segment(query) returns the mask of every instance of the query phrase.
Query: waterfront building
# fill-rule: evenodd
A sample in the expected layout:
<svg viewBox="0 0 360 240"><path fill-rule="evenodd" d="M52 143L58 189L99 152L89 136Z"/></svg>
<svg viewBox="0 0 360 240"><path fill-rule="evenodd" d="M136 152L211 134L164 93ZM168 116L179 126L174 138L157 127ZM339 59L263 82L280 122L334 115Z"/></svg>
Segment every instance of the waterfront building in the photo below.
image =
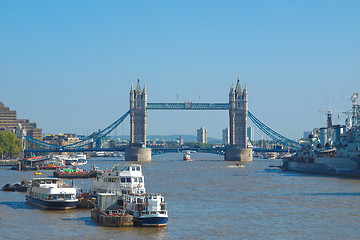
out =
<svg viewBox="0 0 360 240"><path fill-rule="evenodd" d="M66 134L59 133L59 134L52 135L54 134L48 134L44 136L43 141L47 142L48 143L57 145L62 146L64 146L78 142L79 142L79 139L76 134L70 133L64 133Z"/></svg>
<svg viewBox="0 0 360 240"><path fill-rule="evenodd" d="M4 103L0 102L0 131L10 131L15 132L17 127L21 126L23 130L25 130L27 135L33 138L35 138L41 140L42 138L42 129L37 128L37 124L34 122L30 122L30 120L28 119L17 119L17 112L14 110L10 110L8 106L7 108Z"/></svg>
<svg viewBox="0 0 360 240"><path fill-rule="evenodd" d="M225 146L228 145L229 145L230 141L230 132L229 128L226 128L222 130L222 142Z"/></svg>
<svg viewBox="0 0 360 240"><path fill-rule="evenodd" d="M203 127L201 127L201 128L197 130L197 142L203 143L207 143L207 129L206 129Z"/></svg>

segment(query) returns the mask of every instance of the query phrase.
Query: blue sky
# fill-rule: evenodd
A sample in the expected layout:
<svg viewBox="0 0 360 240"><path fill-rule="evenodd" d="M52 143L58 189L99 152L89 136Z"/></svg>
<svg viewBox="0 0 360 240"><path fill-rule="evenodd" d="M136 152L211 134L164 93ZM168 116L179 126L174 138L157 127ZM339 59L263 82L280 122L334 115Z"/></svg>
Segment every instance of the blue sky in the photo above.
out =
<svg viewBox="0 0 360 240"><path fill-rule="evenodd" d="M304 131L325 125L325 112L330 106L334 111L334 122L342 123L345 116L341 113L350 107L349 98L354 91L360 92L360 1L88 1L0 1L0 100L12 109L17 110L19 118L27 118L38 123L45 133L71 132L81 134L87 134L107 126L126 112L129 108L129 92L131 83L135 83L139 72L142 85L145 81L148 94L148 102L200 102L227 102L230 85L235 83L239 75L242 86L246 83L249 96L249 110L263 122L283 135L295 139L302 137ZM196 128L207 127L209 137L221 138L221 130L228 126L228 111L159 111L148 111L148 134L196 134ZM130 133L128 118L117 130L117 135ZM255 132L258 137L263 135Z"/></svg>

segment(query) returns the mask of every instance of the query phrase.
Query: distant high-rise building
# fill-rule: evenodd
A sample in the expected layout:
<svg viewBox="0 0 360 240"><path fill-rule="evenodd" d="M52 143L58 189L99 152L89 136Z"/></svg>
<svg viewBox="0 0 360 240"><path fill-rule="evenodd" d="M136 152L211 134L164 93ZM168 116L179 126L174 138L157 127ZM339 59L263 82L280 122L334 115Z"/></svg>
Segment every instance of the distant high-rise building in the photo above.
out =
<svg viewBox="0 0 360 240"><path fill-rule="evenodd" d="M222 130L222 143L225 145L229 145L230 143L230 132L229 128L226 128Z"/></svg>
<svg viewBox="0 0 360 240"><path fill-rule="evenodd" d="M308 136L312 134L312 132L306 131L305 132L304 130L303 137L303 138L307 139L310 137Z"/></svg>
<svg viewBox="0 0 360 240"><path fill-rule="evenodd" d="M38 129L35 122L30 122L29 119L17 119L17 112L13 110L10 110L8 106L7 108L4 103L0 102L0 131L10 131L15 132L17 127L20 125L18 125L20 122L21 127L26 131L26 135L37 139L42 139L42 129Z"/></svg>
<svg viewBox="0 0 360 240"><path fill-rule="evenodd" d="M203 143L207 143L207 129L206 129L203 127L201 127L201 128L197 130L197 141Z"/></svg>
<svg viewBox="0 0 360 240"><path fill-rule="evenodd" d="M247 135L248 141L253 141L254 139L254 131L252 127L248 127L247 130Z"/></svg>

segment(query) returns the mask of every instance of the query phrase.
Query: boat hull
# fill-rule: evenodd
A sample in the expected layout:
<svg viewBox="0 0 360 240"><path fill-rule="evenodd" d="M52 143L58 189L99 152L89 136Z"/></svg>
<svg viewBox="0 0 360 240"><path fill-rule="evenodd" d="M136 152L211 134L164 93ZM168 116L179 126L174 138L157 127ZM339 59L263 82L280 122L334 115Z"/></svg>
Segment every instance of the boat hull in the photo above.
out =
<svg viewBox="0 0 360 240"><path fill-rule="evenodd" d="M91 218L99 224L103 226L114 227L132 227L133 225L133 216L132 216L128 214L123 215L121 214L113 214L109 215L99 211L96 209L92 209L91 212Z"/></svg>
<svg viewBox="0 0 360 240"><path fill-rule="evenodd" d="M54 177L57 178L71 178L69 179L78 178L96 178L96 176L100 173L98 172L93 171L89 172L73 173L69 173L63 172L65 173L61 173L58 171L54 171L53 174Z"/></svg>
<svg viewBox="0 0 360 240"><path fill-rule="evenodd" d="M168 221L168 217L140 217L135 219L135 225L142 226L150 226L157 227L166 226Z"/></svg>
<svg viewBox="0 0 360 240"><path fill-rule="evenodd" d="M309 173L313 174L332 175L337 176L360 177L360 169L342 169L336 168L330 165L322 163L312 163L300 162L290 161L283 164L283 169L285 170L292 171Z"/></svg>
<svg viewBox="0 0 360 240"><path fill-rule="evenodd" d="M27 202L40 207L50 209L58 210L62 210L73 209L77 207L78 202L77 200L71 201L46 201L39 199L34 198L32 197L26 196L26 200Z"/></svg>

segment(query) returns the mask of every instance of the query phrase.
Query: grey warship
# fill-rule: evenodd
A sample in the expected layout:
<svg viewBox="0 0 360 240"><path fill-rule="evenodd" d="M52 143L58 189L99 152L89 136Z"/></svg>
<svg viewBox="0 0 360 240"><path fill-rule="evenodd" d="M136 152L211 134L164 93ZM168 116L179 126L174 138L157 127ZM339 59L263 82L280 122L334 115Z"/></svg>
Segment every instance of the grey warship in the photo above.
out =
<svg viewBox="0 0 360 240"><path fill-rule="evenodd" d="M352 104L352 117L349 116L346 121L346 131L343 133L338 133L337 140L334 142L334 129L332 125L331 115L332 115L331 111L328 112L327 129L327 137L325 147L320 142L318 133L312 133L307 140L302 143L301 151L300 149L292 156L283 160L282 167L284 170L319 174L354 177L360 178L360 93L354 93L351 98Z"/></svg>

